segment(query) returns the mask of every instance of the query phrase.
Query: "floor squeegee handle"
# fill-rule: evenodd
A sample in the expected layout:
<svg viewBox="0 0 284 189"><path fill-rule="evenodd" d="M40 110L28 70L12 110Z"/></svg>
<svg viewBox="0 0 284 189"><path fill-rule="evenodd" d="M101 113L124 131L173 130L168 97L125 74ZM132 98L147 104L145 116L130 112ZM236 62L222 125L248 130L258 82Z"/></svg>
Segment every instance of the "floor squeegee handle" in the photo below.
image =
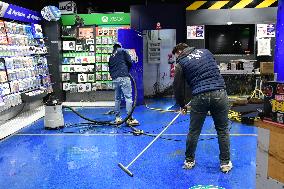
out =
<svg viewBox="0 0 284 189"><path fill-rule="evenodd" d="M143 150L133 159L131 163L129 163L126 167L124 166L120 163L118 165L120 168L130 176L133 177L133 173L131 173L128 169L145 151L162 135L168 128L168 127L172 125L175 120L181 115L181 112L179 112L178 115L176 115L174 119L161 131Z"/></svg>

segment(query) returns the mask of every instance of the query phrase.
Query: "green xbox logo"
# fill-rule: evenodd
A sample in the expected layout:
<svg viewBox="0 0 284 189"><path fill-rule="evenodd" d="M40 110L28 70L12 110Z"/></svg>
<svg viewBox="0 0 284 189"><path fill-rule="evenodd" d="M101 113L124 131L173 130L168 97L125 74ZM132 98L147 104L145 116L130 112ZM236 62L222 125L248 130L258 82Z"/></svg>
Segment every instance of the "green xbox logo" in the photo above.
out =
<svg viewBox="0 0 284 189"><path fill-rule="evenodd" d="M109 19L108 16L104 16L101 18L103 23L107 23Z"/></svg>

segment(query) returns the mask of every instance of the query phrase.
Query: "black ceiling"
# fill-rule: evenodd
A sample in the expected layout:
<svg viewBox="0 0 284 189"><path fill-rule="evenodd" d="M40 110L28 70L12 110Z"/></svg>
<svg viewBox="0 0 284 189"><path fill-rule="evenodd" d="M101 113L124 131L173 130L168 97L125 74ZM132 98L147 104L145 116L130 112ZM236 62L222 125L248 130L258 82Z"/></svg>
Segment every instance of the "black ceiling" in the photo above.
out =
<svg viewBox="0 0 284 189"><path fill-rule="evenodd" d="M133 5L145 5L161 3L172 3L177 4L188 5L188 3L194 0L72 0L76 2L78 10L78 13L87 13L87 8L90 7L95 11L93 12L129 12L130 10L130 6ZM59 0L25 0L21 1L15 0L2 0L5 2L13 4L34 10L40 11L44 6L49 5L58 5Z"/></svg>
<svg viewBox="0 0 284 189"><path fill-rule="evenodd" d="M78 10L78 13L88 13L87 8L91 7L95 13L96 12L100 13L107 12L130 12L130 6L133 5L138 5L161 4L169 4L171 3L183 5L185 8L193 2L196 0L72 0L76 2ZM58 6L58 2L61 1L69 1L67 0L20 0L22 1L16 0L2 0L2 1L20 6L31 9L32 10L40 11L44 6L49 5L53 5ZM252 0L254 1L250 4L258 4L264 0ZM239 0L230 0L230 4L231 3L235 4L237 1L241 1ZM208 2L211 1L216 1L214 0L207 0ZM278 3L273 3L276 4Z"/></svg>

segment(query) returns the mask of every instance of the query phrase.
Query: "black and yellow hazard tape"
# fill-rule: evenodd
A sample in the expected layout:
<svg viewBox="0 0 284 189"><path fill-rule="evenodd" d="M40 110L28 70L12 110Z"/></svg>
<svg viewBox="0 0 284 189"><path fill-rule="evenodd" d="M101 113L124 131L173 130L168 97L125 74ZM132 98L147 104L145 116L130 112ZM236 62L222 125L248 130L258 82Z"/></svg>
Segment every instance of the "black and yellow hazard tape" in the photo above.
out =
<svg viewBox="0 0 284 189"><path fill-rule="evenodd" d="M228 117L230 120L234 121L241 122L241 114L238 112L234 112L236 111L229 110Z"/></svg>
<svg viewBox="0 0 284 189"><path fill-rule="evenodd" d="M228 117L231 120L236 122L240 122L240 124L243 120L241 116L241 113L240 112L236 112L236 111L229 110ZM157 111L161 113L178 113L178 111L172 110L168 110L159 108L155 108L149 107L147 104L145 105L147 109L154 111ZM249 118L252 119L255 121L259 120L259 117L254 117L256 118ZM187 112L190 113L190 111Z"/></svg>
<svg viewBox="0 0 284 189"><path fill-rule="evenodd" d="M219 9L234 9L253 8L262 8L273 7L277 7L278 3L278 1L276 0L230 0L214 1L208 0L206 1L198 0L193 2L187 6L186 10L190 11L202 9L218 10Z"/></svg>

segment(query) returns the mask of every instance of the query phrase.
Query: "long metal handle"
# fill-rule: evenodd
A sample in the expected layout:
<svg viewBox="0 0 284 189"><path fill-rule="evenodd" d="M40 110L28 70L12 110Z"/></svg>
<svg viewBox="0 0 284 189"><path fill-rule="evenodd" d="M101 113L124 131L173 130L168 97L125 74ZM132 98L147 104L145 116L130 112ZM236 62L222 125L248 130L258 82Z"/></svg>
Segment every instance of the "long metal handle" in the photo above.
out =
<svg viewBox="0 0 284 189"><path fill-rule="evenodd" d="M132 162L128 164L126 168L128 169L128 167L130 167L143 153L157 140L167 129L170 125L172 125L173 122L180 116L181 112L179 112L179 114L165 127L162 132L155 137L153 141L149 143L147 147L145 148L144 149L141 153L136 156L136 158L134 158Z"/></svg>

